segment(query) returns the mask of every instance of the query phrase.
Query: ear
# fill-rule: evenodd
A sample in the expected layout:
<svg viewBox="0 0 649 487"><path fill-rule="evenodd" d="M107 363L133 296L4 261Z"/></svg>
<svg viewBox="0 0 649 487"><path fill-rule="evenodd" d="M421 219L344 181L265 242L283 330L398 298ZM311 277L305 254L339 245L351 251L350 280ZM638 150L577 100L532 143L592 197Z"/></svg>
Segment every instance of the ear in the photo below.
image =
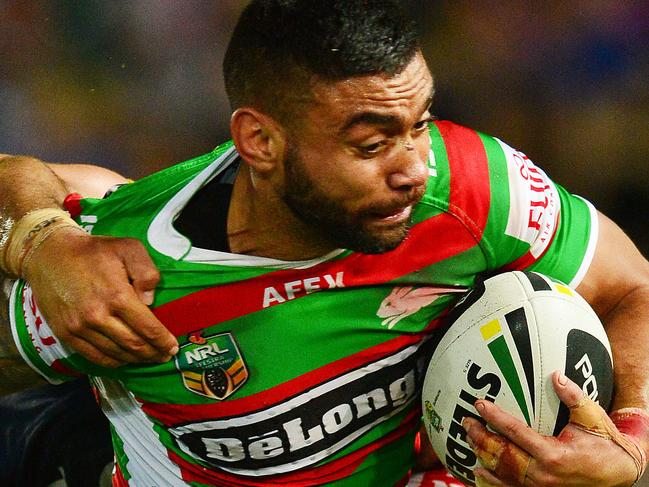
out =
<svg viewBox="0 0 649 487"><path fill-rule="evenodd" d="M285 133L281 126L271 117L250 107L244 107L236 110L232 115L230 123L231 134L235 145L242 158L259 174L270 173L283 160L286 143Z"/></svg>

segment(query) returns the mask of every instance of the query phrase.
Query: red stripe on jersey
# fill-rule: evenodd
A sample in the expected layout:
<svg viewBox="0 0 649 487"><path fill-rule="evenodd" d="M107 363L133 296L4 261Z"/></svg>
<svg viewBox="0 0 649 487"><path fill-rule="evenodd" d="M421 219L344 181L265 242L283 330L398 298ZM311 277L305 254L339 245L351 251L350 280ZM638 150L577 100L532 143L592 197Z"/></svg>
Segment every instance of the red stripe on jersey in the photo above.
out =
<svg viewBox="0 0 649 487"><path fill-rule="evenodd" d="M404 242L394 250L380 255L371 255L354 253L340 260L325 262L307 269L296 269L275 271L250 279L204 289L157 307L153 312L164 325L176 336L182 335L264 309L264 295L271 287L279 292L286 293L287 286L292 285L291 297L284 293L285 301L305 296L309 293L305 288L294 290L307 280L315 281L324 289L340 286L333 283L340 272L344 274L343 287L361 286L381 284L455 255L474 246L476 241L464 224L452 215L440 214L415 225ZM269 305L281 304L275 301Z"/></svg>
<svg viewBox="0 0 649 487"><path fill-rule="evenodd" d="M490 180L488 158L483 142L477 132L468 128L447 121L435 122L445 144L449 164L450 186L449 211L457 215L472 232L476 241L480 241L486 225L490 206Z"/></svg>
<svg viewBox="0 0 649 487"><path fill-rule="evenodd" d="M504 272L518 270L522 270L527 268L533 264L537 260L529 251L523 255L519 258L512 262L502 267L500 271Z"/></svg>
<svg viewBox="0 0 649 487"><path fill-rule="evenodd" d="M241 415L253 413L261 408L269 408L316 386L327 382L346 373L368 364L374 363L407 347L421 342L426 333L412 335L404 335L325 365L298 377L263 391L242 398L204 404L194 404L190 405L148 402L138 398L144 412L167 426L172 426L183 423L226 418L233 415ZM440 319L432 321L427 328L427 332L437 327Z"/></svg>
<svg viewBox="0 0 649 487"><path fill-rule="evenodd" d="M63 375L70 377L80 377L86 374L81 373L66 366L61 360L57 359L52 362L50 366L53 370Z"/></svg>
<svg viewBox="0 0 649 487"><path fill-rule="evenodd" d="M302 469L298 472L255 478L232 474L222 471L210 470L185 460L171 451L168 452L169 458L181 468L183 479L188 482L199 482L221 487L255 487L289 485L293 487L306 487L326 484L348 476L373 452L402 437L419 426L421 413L417 407L406 416L400 426L385 436L343 457L320 466Z"/></svg>
<svg viewBox="0 0 649 487"><path fill-rule="evenodd" d="M554 228L554 231L550 237L549 241L541 254L537 258L529 251L517 259L501 268L502 272L518 270L522 270L526 269L536 262L542 258L549 249L555 237L559 227L559 221L561 216L560 213L557 217L557 223Z"/></svg>
<svg viewBox="0 0 649 487"><path fill-rule="evenodd" d="M112 487L129 487L128 481L125 479L118 464L115 464L114 468L115 468L114 472L112 476Z"/></svg>

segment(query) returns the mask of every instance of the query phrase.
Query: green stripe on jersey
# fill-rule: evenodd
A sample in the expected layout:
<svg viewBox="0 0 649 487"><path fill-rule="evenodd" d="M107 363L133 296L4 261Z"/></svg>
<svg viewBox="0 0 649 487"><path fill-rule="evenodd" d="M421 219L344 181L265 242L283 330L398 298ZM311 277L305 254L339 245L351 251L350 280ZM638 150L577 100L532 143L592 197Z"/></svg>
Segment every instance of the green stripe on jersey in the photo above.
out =
<svg viewBox="0 0 649 487"><path fill-rule="evenodd" d="M493 137L478 132L484 146L489 162L490 208L487 223L480 243L487 256L489 269L494 269L514 260L527 252L529 244L505 233L511 211L510 188L511 183L509 178L508 163L501 144Z"/></svg>
<svg viewBox="0 0 649 487"><path fill-rule="evenodd" d="M442 211L448 210L448 205L450 190L450 174L449 163L445 144L438 127L434 124L429 124L429 131L431 142L431 149L435 162L435 175L428 178L428 183L430 187L423 199L424 202L431 201L438 208ZM430 217L430 213L426 213L426 218ZM414 211L417 212L417 206Z"/></svg>
<svg viewBox="0 0 649 487"><path fill-rule="evenodd" d="M128 470L128 458L124 450L124 445L122 440L114 429L113 425L109 423L110 431L114 452L115 458L118 465L120 465L120 470L125 480L130 480L131 476L130 472Z"/></svg>

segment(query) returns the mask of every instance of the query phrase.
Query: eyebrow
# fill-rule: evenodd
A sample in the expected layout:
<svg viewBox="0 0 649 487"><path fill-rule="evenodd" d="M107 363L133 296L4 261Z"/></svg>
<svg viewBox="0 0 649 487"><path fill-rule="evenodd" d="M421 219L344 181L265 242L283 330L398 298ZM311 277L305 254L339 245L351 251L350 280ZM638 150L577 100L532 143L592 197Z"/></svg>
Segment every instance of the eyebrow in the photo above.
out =
<svg viewBox="0 0 649 487"><path fill-rule="evenodd" d="M347 131L353 127L360 124L378 125L385 126L397 125L401 118L393 115L387 115L370 111L366 112L362 112L355 115L346 123L340 131L342 133ZM430 109L433 99L432 93L427 100L424 111Z"/></svg>
<svg viewBox="0 0 649 487"><path fill-rule="evenodd" d="M345 132L355 126L360 124L379 125L387 126L392 125L396 125L399 121L399 117L392 115L386 115L375 112L371 112L362 112L355 115L349 120L341 130L341 132Z"/></svg>

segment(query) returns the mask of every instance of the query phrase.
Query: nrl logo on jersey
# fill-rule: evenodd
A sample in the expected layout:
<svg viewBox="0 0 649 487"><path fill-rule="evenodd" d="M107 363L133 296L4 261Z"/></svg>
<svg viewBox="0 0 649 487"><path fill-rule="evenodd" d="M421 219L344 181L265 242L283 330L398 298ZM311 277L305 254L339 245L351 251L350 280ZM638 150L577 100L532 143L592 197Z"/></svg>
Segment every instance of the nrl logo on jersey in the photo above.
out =
<svg viewBox="0 0 649 487"><path fill-rule="evenodd" d="M184 385L191 392L213 399L222 400L231 395L241 387L247 379L249 374L243 358L231 333L224 333L208 336L202 336L202 332L196 332L189 335L188 343L182 345L175 359L176 368L180 371Z"/></svg>

